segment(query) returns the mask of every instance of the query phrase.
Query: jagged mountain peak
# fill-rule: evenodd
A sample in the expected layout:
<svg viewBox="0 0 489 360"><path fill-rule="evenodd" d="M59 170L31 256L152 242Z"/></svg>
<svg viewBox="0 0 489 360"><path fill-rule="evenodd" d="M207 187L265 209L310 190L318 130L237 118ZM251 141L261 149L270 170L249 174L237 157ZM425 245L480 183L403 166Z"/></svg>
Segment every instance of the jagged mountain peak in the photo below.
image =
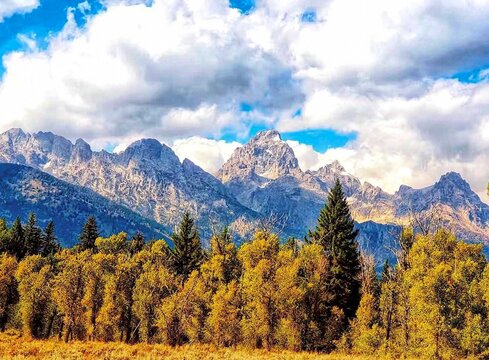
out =
<svg viewBox="0 0 489 360"><path fill-rule="evenodd" d="M26 135L26 133L20 128L12 128L1 134L3 135L7 135L11 137L25 137Z"/></svg>
<svg viewBox="0 0 489 360"><path fill-rule="evenodd" d="M92 157L92 151L90 146L87 142L82 139L77 139L74 146L72 154L72 160L75 161L82 162L89 161Z"/></svg>
<svg viewBox="0 0 489 360"><path fill-rule="evenodd" d="M256 176L266 179L276 179L282 176L288 175L293 173L300 172L299 164L292 148L285 142L281 140L280 132L274 130L268 130L260 132L245 145L236 149L228 161L223 165L218 174L218 176L223 182L227 182L235 178L246 178Z"/></svg>
<svg viewBox="0 0 489 360"><path fill-rule="evenodd" d="M177 156L172 149L155 139L141 139L130 144L120 155L126 162L133 160L151 160L156 161L163 160L171 163L178 167L180 163Z"/></svg>
<svg viewBox="0 0 489 360"><path fill-rule="evenodd" d="M450 171L452 172L448 172L440 177L440 180L436 183L439 184L447 184L449 183L459 187L465 188L470 190L470 186L460 174L456 172Z"/></svg>
<svg viewBox="0 0 489 360"><path fill-rule="evenodd" d="M319 168L316 172L316 173L321 174L332 174L345 175L349 175L346 171L344 167L342 166L338 160L335 160L331 163L326 165Z"/></svg>
<svg viewBox="0 0 489 360"><path fill-rule="evenodd" d="M125 150L125 152L128 152L136 150L140 151L159 151L163 145L157 140L152 138L144 138L146 139L142 139L135 141L128 146Z"/></svg>
<svg viewBox="0 0 489 360"><path fill-rule="evenodd" d="M472 198L481 201L471 188L469 184L459 173L453 172L449 172L441 176L439 181L432 186L432 192L438 194L439 199L445 201L448 203L465 202Z"/></svg>
<svg viewBox="0 0 489 360"><path fill-rule="evenodd" d="M282 141L281 134L276 130L265 130L258 132L250 141L250 143L263 142L269 141L278 142Z"/></svg>
<svg viewBox="0 0 489 360"><path fill-rule="evenodd" d="M340 162L336 160L331 163L322 167L315 171L306 172L316 177L328 185L330 188L338 178L342 184L345 191L348 196L361 189L361 183L359 179L347 172L343 166L339 163Z"/></svg>

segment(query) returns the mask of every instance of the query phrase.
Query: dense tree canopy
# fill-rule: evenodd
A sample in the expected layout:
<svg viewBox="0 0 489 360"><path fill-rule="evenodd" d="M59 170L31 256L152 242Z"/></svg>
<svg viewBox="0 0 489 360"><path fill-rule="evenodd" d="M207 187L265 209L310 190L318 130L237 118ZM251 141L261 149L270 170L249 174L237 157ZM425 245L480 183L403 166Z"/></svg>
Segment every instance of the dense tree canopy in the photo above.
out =
<svg viewBox="0 0 489 360"><path fill-rule="evenodd" d="M83 228L80 245L72 249L59 249L52 222L42 231L32 215L24 226L19 219L10 226L0 219L0 329L17 328L27 336L42 339L56 336L65 340L88 340L138 342L162 342L171 345L190 343L209 343L224 347L241 345L255 348L328 351L335 350L377 356L449 359L467 356L488 356L489 338L489 266L482 252L482 245L471 245L458 240L449 232L440 230L433 234L416 234L408 227L401 233L396 265L386 262L378 274L372 258L359 253L355 239L357 234L341 186L337 183L320 215L317 226L304 243L293 240L281 244L279 237L270 231L258 231L238 248L228 227L216 232L211 238L209 251L202 250L197 227L191 215L186 213L172 238L173 245L161 240L145 243L142 235L136 234L131 238L124 232L100 238L94 219L89 219Z"/></svg>

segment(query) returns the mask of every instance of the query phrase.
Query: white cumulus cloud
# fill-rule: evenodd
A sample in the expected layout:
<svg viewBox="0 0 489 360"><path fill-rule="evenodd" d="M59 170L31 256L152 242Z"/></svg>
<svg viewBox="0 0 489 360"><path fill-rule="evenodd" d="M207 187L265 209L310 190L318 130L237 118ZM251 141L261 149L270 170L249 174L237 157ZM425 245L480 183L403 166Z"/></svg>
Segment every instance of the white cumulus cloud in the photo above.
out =
<svg viewBox="0 0 489 360"><path fill-rule="evenodd" d="M0 83L0 128L22 127L29 131L50 130L72 138L83 137L100 147L118 143L117 151L139 137L153 137L173 145L180 157L187 157L208 170L215 171L237 144L205 139L235 132L239 140L254 125L274 127L282 131L333 129L341 133L356 133L356 138L342 147L319 153L306 144L291 142L303 168L317 168L337 158L352 173L390 191L396 190L401 183L417 186L429 185L447 170L460 171L481 195L489 178L489 118L489 39L489 2L484 0L416 0L407 2L383 0L360 2L353 0L257 0L255 9L247 16L229 7L227 0L105 0L106 10L89 17L86 25L78 26L69 11L64 31L49 39L48 49L40 50L33 46L25 51L8 54L2 59L6 70ZM21 2L11 0L0 4L0 18L14 7L7 5ZM315 12L315 22L300 21L304 12ZM454 75L469 72L470 83L458 81ZM251 111L241 111L243 103L251 106ZM302 115L291 118L299 107Z"/></svg>
<svg viewBox="0 0 489 360"><path fill-rule="evenodd" d="M27 13L37 8L40 4L39 0L2 0L0 3L0 23L6 18L16 13Z"/></svg>
<svg viewBox="0 0 489 360"><path fill-rule="evenodd" d="M198 137L191 137L189 138L176 140L173 145L172 148L180 159L182 161L187 158L208 172L215 174L221 166L241 144L237 142L228 142L221 140L215 140Z"/></svg>

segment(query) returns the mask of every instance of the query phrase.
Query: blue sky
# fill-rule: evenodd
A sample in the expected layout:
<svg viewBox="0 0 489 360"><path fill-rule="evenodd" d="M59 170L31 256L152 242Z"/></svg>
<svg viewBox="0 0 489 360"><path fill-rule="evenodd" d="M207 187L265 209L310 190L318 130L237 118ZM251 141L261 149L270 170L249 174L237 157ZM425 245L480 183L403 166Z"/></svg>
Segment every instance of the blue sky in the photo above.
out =
<svg viewBox="0 0 489 360"><path fill-rule="evenodd" d="M12 127L21 127L28 131L52 131L72 139L83 137L97 149L119 149L140 137L154 137L170 145L186 143L178 151L211 172L225 160L233 148L263 129L276 129L292 144L303 168L315 168L337 159L355 175L392 191L401 183L421 186L432 183L441 173L452 170L462 172L481 193L489 176L489 169L477 165L489 160L489 3L427 0L421 4L380 0L376 2L296 0L292 2L267 0L112 0L101 0L40 0L36 9L27 9L17 0L19 8L0 8L0 132ZM205 159L194 155L212 148ZM68 13L73 15L75 21L67 26Z"/></svg>
<svg viewBox="0 0 489 360"><path fill-rule="evenodd" d="M81 25L85 22L86 16L93 15L104 8L98 0L85 0L90 6L90 10L82 12L77 6L83 1L77 0L42 0L39 7L28 13L24 14L15 14L5 19L0 24L0 56L13 51L25 50L27 45L19 39L19 35L24 35L35 40L39 48L45 48L48 44L47 39L51 36L61 31L66 22L68 9L72 8L77 23ZM4 72L3 64L0 64L0 75Z"/></svg>

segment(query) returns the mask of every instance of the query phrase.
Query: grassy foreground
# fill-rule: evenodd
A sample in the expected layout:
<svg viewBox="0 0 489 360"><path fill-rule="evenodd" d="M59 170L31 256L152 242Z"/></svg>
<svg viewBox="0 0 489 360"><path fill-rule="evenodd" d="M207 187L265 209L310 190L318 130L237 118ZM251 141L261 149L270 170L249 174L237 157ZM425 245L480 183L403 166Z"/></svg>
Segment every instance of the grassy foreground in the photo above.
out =
<svg viewBox="0 0 489 360"><path fill-rule="evenodd" d="M364 357L341 355L330 355L311 353L298 353L283 351L274 351L239 349L218 349L204 345L191 345L174 348L159 344L143 344L129 345L117 342L112 343L92 342L76 342L66 343L54 340L33 340L25 338L14 332L0 333L0 359L7 359L172 359L176 360L213 359L225 359L236 360L241 359L259 360L263 359L272 360L290 359L295 360L341 360L345 359L358 360L373 360L375 357Z"/></svg>

